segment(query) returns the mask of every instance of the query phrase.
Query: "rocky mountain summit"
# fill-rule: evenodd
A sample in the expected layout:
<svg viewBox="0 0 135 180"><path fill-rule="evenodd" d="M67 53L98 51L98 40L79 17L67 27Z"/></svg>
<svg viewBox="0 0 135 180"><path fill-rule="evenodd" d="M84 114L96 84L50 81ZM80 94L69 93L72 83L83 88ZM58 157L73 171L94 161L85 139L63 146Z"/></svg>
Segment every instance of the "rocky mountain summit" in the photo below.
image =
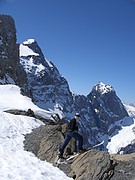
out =
<svg viewBox="0 0 135 180"><path fill-rule="evenodd" d="M22 66L26 73L27 79L27 84L24 84L23 88L25 92L28 96L32 98L33 102L43 109L47 109L49 108L53 109L54 107L59 108L67 109L66 108L65 106L72 103L72 95L69 89L68 83L64 77L60 75L59 71L53 63L45 58L44 57L42 52L36 41L32 39L25 41L24 43L20 45L20 62Z"/></svg>
<svg viewBox="0 0 135 180"><path fill-rule="evenodd" d="M98 118L97 126L105 132L105 131L107 132L108 131L108 127L115 122L125 117L126 116L128 116L127 112L124 110L124 106L121 101L116 94L116 93L112 86L103 84L104 83L98 83L98 84L94 86L91 93L87 96L91 102L92 106L95 111ZM109 133L110 136L112 132L112 129L110 129L108 133Z"/></svg>

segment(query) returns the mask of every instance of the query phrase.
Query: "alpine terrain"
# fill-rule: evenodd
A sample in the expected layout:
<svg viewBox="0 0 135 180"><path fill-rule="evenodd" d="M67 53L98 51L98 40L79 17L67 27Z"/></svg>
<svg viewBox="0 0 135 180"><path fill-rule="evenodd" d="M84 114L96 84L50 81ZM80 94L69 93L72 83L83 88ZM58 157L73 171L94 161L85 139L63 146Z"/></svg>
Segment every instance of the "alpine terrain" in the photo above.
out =
<svg viewBox="0 0 135 180"><path fill-rule="evenodd" d="M0 178L3 179L60 179L64 178L69 179L66 175L57 168L51 165L50 163L54 164L60 144L63 142L65 133L65 125L74 115L77 111L81 116L79 119L79 131L82 135L84 139L84 147L88 148L102 142L104 143L78 156L68 163L59 167L63 171L70 177L77 180L86 180L125 179L131 179L135 178L135 171L131 167L135 161L134 157L135 147L135 107L130 105L125 105L119 97L112 86L101 82L97 82L87 96L76 94L71 91L69 87L68 82L60 73L56 66L49 60L45 57L41 49L35 39L29 39L17 45L15 23L12 17L8 15L0 15L0 108L1 128L1 158L1 163ZM68 148L72 151L74 145L71 143ZM36 175L32 174L36 171Z"/></svg>

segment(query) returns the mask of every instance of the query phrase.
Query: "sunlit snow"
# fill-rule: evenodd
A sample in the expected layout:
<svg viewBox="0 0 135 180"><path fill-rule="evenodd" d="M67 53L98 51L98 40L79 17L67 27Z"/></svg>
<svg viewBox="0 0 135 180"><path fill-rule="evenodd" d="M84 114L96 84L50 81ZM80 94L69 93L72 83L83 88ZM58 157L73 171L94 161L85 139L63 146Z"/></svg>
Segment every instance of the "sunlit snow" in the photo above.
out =
<svg viewBox="0 0 135 180"><path fill-rule="evenodd" d="M33 57L32 57L28 59L22 58L20 58L20 63L23 64L24 67L26 72L29 73L31 73L32 70L35 66L35 74L37 74L44 70L45 70L45 68L41 63L37 65L38 64L34 64L33 59Z"/></svg>
<svg viewBox="0 0 135 180"><path fill-rule="evenodd" d="M126 109L127 107L127 112L129 113L130 117L126 117L121 120L117 122L116 123L117 126L121 126L122 129L117 132L112 138L111 136L111 141L108 143L107 148L109 153L112 154L116 154L119 150L122 147L126 147L127 145L133 143L131 142L135 140L135 135L133 131L133 129L135 126L135 108L130 106L126 106L125 104Z"/></svg>
<svg viewBox="0 0 135 180"><path fill-rule="evenodd" d="M96 86L96 91L98 91L102 93L103 94L107 93L111 91L114 91L113 87L109 85L104 84L103 82L99 82Z"/></svg>
<svg viewBox="0 0 135 180"><path fill-rule="evenodd" d="M22 44L20 44L20 56L27 56L31 55L32 57L32 55L37 56L39 56L39 54L34 52L35 51L32 51L29 47Z"/></svg>
<svg viewBox="0 0 135 180"><path fill-rule="evenodd" d="M23 42L23 44L27 44L25 45L30 44L31 44L35 42L35 40L33 39L29 39Z"/></svg>
<svg viewBox="0 0 135 180"><path fill-rule="evenodd" d="M19 115L15 115L4 112L2 110L13 109L21 109L26 110L30 108L35 111L39 111L46 115L46 117L49 116L49 112L42 110L33 104L30 99L20 94L20 90L17 86L11 85L0 85L0 141L0 180L63 180L63 179L67 180L72 179L67 177L64 173L54 166L46 161L42 161L37 158L30 152L24 151L23 146L24 135L31 132L33 128L38 127L44 123L34 118Z"/></svg>

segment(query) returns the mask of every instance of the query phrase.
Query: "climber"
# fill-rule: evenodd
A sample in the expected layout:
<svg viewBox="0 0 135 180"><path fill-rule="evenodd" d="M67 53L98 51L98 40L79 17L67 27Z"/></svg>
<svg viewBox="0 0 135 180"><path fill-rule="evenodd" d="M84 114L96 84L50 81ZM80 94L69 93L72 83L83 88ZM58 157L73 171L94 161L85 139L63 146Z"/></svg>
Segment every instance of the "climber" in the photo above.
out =
<svg viewBox="0 0 135 180"><path fill-rule="evenodd" d="M78 148L80 153L85 151L82 146L83 146L83 138L78 132L78 127L76 122L80 116L78 113L76 113L73 119L71 119L68 125L68 127L65 138L64 142L60 147L59 152L58 154L61 159L63 156L64 150L71 139L72 138L73 138L78 141Z"/></svg>

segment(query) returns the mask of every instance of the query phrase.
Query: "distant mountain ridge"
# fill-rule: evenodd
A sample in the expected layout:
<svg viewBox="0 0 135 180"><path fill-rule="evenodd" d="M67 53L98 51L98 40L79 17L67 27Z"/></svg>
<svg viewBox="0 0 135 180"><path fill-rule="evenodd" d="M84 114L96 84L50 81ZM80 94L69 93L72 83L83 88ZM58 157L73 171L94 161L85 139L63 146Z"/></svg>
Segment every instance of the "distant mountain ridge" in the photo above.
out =
<svg viewBox="0 0 135 180"><path fill-rule="evenodd" d="M80 132L84 135L85 145L94 144L102 140L106 135L106 142L112 134L121 127L116 126L115 122L120 120L126 116L129 116L123 104L117 95L115 91L112 86L100 82L95 85L92 90L87 96L81 95L76 95L71 92L69 87L68 82L59 72L56 66L52 62L47 60L44 56L41 49L36 41L32 39L27 40L18 46L16 43L16 33L14 21L10 16L0 15L0 20L2 25L0 28L0 48L1 54L6 54L6 56L0 56L0 70L1 68L0 84L15 84L19 86L24 94L30 97L35 104L41 108L46 109L51 109L56 111L60 116L67 117L69 119L77 112L79 112L81 116L80 121ZM106 149L106 144L102 148ZM7 62L5 65L5 57ZM113 123L115 125L110 128ZM8 39L5 37L11 37Z"/></svg>
<svg viewBox="0 0 135 180"><path fill-rule="evenodd" d="M131 103L128 105L135 107L135 103Z"/></svg>

